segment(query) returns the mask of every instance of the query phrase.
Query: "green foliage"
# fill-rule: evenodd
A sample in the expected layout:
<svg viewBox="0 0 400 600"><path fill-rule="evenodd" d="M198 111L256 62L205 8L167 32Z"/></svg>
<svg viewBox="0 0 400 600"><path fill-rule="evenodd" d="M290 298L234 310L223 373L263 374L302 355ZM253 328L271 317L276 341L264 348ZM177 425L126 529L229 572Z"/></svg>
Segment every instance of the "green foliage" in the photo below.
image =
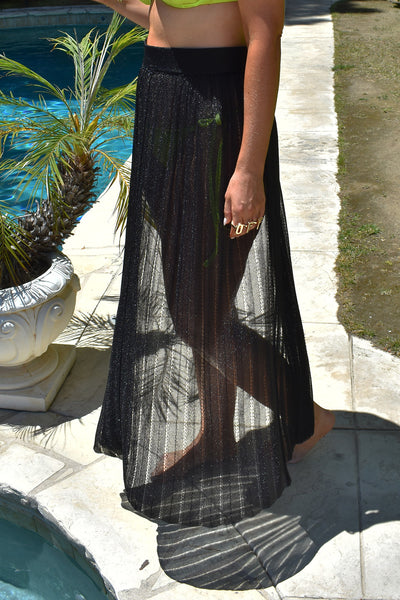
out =
<svg viewBox="0 0 400 600"><path fill-rule="evenodd" d="M118 206L126 206L128 192L129 172L122 162L107 151L105 146L111 138L104 139L104 133L112 131L112 139L126 139L133 129L133 114L135 102L136 80L114 89L103 88L103 80L118 54L130 45L145 39L146 32L138 27L118 36L118 30L124 20L115 13L107 30L103 35L93 29L79 41L67 33L50 40L56 49L65 53L72 59L74 66L73 85L63 90L21 63L0 54L0 74L24 77L38 91L37 101L28 101L0 91L0 105L26 109L23 113L17 110L15 118L0 119L0 158L4 154L5 143L16 150L28 147L21 159L0 159L0 171L7 171L7 177L20 174L20 195L30 186L32 199L39 196L40 202L35 214L43 220L45 214L52 214L46 225L58 229L58 235L64 223L65 229L64 239L71 233L66 219L60 224L54 216L74 212L73 225L81 208L71 205L74 169L78 164L82 183L82 171L88 165L97 165L91 169L93 174L99 169L108 173L110 183L118 179L120 183ZM11 266L23 261L27 270L34 259L24 249L23 222L4 214L4 206L0 208L0 212L4 238L0 257L2 271L8 270L12 281L17 277ZM64 117L50 109L45 100L51 97L57 99L66 109ZM87 177L90 184L85 191L85 198L76 199L82 204L82 214L87 207L87 201L93 194L94 177ZM42 203L51 208L43 211Z"/></svg>
<svg viewBox="0 0 400 600"><path fill-rule="evenodd" d="M19 284L17 273L19 271L27 271L28 258L27 251L29 247L29 237L23 228L19 225L15 216L4 204L0 202L0 282L6 273L11 273L11 282L15 285Z"/></svg>

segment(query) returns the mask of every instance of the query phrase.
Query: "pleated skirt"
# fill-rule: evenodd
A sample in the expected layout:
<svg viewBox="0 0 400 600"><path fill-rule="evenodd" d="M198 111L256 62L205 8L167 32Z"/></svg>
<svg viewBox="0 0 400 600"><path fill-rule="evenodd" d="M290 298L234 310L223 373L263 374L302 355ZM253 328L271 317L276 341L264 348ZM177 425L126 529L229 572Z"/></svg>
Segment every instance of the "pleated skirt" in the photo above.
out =
<svg viewBox="0 0 400 600"><path fill-rule="evenodd" d="M310 373L302 326L295 291L280 183L277 130L274 123L265 166L266 213L261 228L231 241L228 227L223 225L224 194L235 167L241 141L243 120L243 83L247 48L160 48L147 46L138 80L130 194L122 283L106 391L96 436L95 451L123 458L125 494L133 509L151 518L179 524L213 526L237 522L271 505L290 482L287 467L294 445L312 436L314 424Z"/></svg>

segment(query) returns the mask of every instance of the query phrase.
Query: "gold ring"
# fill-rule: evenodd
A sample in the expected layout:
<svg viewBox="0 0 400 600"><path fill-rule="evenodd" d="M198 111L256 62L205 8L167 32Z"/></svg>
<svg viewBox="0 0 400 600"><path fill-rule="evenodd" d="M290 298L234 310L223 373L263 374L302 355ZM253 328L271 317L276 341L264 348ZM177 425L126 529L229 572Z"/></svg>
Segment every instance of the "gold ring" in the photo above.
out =
<svg viewBox="0 0 400 600"><path fill-rule="evenodd" d="M235 226L233 226L235 229L235 234L238 236L242 234L243 233L247 233L247 225L245 224L239 223Z"/></svg>
<svg viewBox="0 0 400 600"><path fill-rule="evenodd" d="M257 231L261 225L261 224L263 220L264 216L260 217L257 221Z"/></svg>

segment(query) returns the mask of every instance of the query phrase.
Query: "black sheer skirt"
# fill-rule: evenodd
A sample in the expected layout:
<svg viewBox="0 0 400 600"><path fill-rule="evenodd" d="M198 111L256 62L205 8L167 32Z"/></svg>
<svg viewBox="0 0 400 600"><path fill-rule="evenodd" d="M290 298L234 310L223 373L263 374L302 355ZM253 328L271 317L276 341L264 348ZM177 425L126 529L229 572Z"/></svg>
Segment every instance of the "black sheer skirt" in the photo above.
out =
<svg viewBox="0 0 400 600"><path fill-rule="evenodd" d="M290 482L286 466L294 445L313 435L313 408L309 366L293 280L286 224L279 179L278 140L274 124L265 166L266 214L261 228L233 241L229 237L229 227L223 227L224 194L235 165L241 141L243 113L243 82L246 48L174 49L147 47L138 82L130 200L121 291L106 394L96 436L95 450L123 458L125 492L133 508L152 518L189 525L213 526L239 521L272 504Z"/></svg>

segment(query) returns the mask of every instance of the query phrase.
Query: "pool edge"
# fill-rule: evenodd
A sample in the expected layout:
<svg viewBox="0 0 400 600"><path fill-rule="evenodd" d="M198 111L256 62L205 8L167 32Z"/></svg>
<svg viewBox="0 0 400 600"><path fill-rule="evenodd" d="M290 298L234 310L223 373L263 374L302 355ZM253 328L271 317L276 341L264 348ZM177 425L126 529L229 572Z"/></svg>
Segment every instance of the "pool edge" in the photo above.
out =
<svg viewBox="0 0 400 600"><path fill-rule="evenodd" d="M86 25L91 25L95 26L107 23L114 11L104 6L81 6L45 7L40 7L24 9L0 9L0 30L4 30L22 28L53 26Z"/></svg>
<svg viewBox="0 0 400 600"><path fill-rule="evenodd" d="M80 541L73 538L70 534L57 520L48 509L34 498L8 486L0 485L0 518L40 535L47 543L61 551L74 561L94 583L99 590L111 600L117 600L117 595L111 583L102 575L94 557Z"/></svg>

